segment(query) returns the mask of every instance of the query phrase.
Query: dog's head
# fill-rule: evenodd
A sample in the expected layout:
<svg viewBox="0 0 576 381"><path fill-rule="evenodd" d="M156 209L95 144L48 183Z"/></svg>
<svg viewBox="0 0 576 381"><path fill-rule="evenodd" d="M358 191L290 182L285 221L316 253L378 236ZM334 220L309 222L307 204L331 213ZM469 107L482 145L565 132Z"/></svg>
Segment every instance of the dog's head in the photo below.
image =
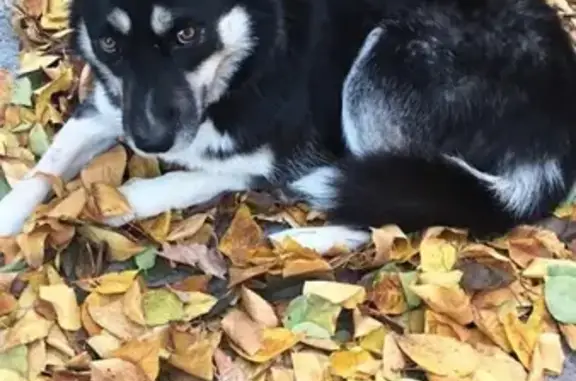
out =
<svg viewBox="0 0 576 381"><path fill-rule="evenodd" d="M115 99L122 109L124 131L129 144L140 151L154 154L182 149L193 140L207 107L221 98L228 89L233 78L256 47L257 41L254 35L253 21L247 8L234 0L73 0L71 24L74 30L74 48L91 66L109 94Z"/></svg>

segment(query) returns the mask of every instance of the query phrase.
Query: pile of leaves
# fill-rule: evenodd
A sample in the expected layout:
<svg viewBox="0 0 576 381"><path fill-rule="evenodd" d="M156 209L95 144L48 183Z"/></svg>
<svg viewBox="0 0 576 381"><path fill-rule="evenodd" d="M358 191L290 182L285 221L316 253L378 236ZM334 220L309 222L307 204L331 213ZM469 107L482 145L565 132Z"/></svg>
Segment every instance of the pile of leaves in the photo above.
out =
<svg viewBox="0 0 576 381"><path fill-rule="evenodd" d="M120 145L94 159L76 178L68 182L48 176L53 185L53 197L37 209L19 236L0 238L0 381L222 380L227 381L409 380L456 381L538 381L561 372L564 360L562 341L576 351L576 208L570 203L556 210L556 216L542 226L520 226L506 236L487 242L472 242L464 230L434 226L422 232L406 234L393 224L373 229L371 242L354 253L337 246L323 256L290 240L269 242L265 233L279 228L323 225L323 217L303 205L284 205L266 193L252 192L226 195L208 205L173 211L116 230L102 225L101 220L129 212L129 206L116 188L130 179L155 177L170 169L152 159L139 157ZM68 54L67 8L63 0L17 0L12 22L22 42L21 67L17 77L0 71L0 199L30 170L48 147L54 135L92 85L89 67ZM576 30L570 5L556 1L570 31Z"/></svg>

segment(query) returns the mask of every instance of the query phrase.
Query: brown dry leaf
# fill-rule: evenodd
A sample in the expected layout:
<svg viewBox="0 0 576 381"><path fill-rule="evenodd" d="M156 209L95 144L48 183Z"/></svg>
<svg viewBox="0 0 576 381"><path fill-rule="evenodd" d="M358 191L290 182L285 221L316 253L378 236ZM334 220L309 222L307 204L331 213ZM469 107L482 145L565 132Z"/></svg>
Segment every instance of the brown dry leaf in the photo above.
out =
<svg viewBox="0 0 576 381"><path fill-rule="evenodd" d="M92 160L81 172L80 177L85 188L90 189L93 184L102 183L114 187L119 187L122 183L123 178L127 163L127 154L125 149L120 145L116 145L116 146Z"/></svg>
<svg viewBox="0 0 576 381"><path fill-rule="evenodd" d="M18 235L16 239L19 246L29 266L33 268L39 268L43 264L46 242L49 232L47 229L41 229L40 230L34 231L28 234L24 233Z"/></svg>
<svg viewBox="0 0 576 381"><path fill-rule="evenodd" d="M414 255L418 253L418 249L412 246L410 240L398 226L394 225L386 225L386 226L372 230L372 241L374 242L376 250L376 256L373 266L379 266L391 261L404 262L410 260Z"/></svg>
<svg viewBox="0 0 576 381"><path fill-rule="evenodd" d="M407 334L409 335L396 336L396 340L401 350L422 368L437 375L453 377L463 377L471 375L478 367L480 363L480 356L476 350L468 344L460 342L455 339L436 335L416 334Z"/></svg>
<svg viewBox="0 0 576 381"><path fill-rule="evenodd" d="M227 270L227 265L221 255L214 250L209 250L205 245L195 244L189 244L185 245L181 244L171 245L165 243L163 246L163 250L158 253L158 255L174 262L196 267L204 271L206 274L213 275L224 280Z"/></svg>
<svg viewBox="0 0 576 381"><path fill-rule="evenodd" d="M390 379L398 379L401 375L401 371L407 366L406 360L396 341L394 333L386 334L382 348L382 373L385 378Z"/></svg>
<svg viewBox="0 0 576 381"><path fill-rule="evenodd" d="M4 273L0 273L0 292L9 292L12 285L14 281L18 276L18 272L8 272ZM0 247L0 252L2 252L2 250Z"/></svg>
<svg viewBox="0 0 576 381"><path fill-rule="evenodd" d="M123 312L129 319L138 324L144 326L146 323L142 306L142 300L143 300L141 287L139 281L134 281L126 292L123 297Z"/></svg>
<svg viewBox="0 0 576 381"><path fill-rule="evenodd" d="M190 238L196 234L202 227L208 218L208 214L204 213L200 213L192 216L182 221L175 223L172 228L166 239L168 241L177 241L186 239Z"/></svg>
<svg viewBox="0 0 576 381"><path fill-rule="evenodd" d="M465 294L463 290L456 286L446 287L428 284L426 285L412 285L411 290L436 312L447 315L455 321L462 325L470 324L473 320L473 315L469 296Z"/></svg>
<svg viewBox="0 0 576 381"><path fill-rule="evenodd" d="M79 217L86 204L87 200L86 192L84 188L79 188L68 195L54 206L47 214L48 217L59 219L75 219Z"/></svg>
<svg viewBox="0 0 576 381"><path fill-rule="evenodd" d="M481 332L482 332L487 336L503 350L508 353L512 352L512 347L509 341L503 324L499 319L498 314L495 310L478 308L474 306L473 307L474 322Z"/></svg>
<svg viewBox="0 0 576 381"><path fill-rule="evenodd" d="M21 319L17 321L15 325L8 330L4 342L0 342L0 351L9 349L19 345L23 345L28 344L37 340L46 338L49 334L50 330L54 323L42 317L33 310L28 310Z"/></svg>
<svg viewBox="0 0 576 381"><path fill-rule="evenodd" d="M228 229L219 242L218 249L225 255L229 257L234 265L241 266L247 263L253 251L263 244L264 238L262 230L253 217L248 206L242 204L238 209Z"/></svg>
<svg viewBox="0 0 576 381"><path fill-rule="evenodd" d="M77 303L76 296L72 288L64 284L55 284L57 285L45 286L40 287L39 294L40 299L50 303L54 308L56 312L58 320L58 324L64 329L70 331L78 331L81 327L80 309Z"/></svg>
<svg viewBox="0 0 576 381"><path fill-rule="evenodd" d="M452 337L461 341L466 342L470 339L470 331L465 327L461 325L444 315L437 313L432 310L425 310L425 326L424 333L441 335L442 336Z"/></svg>
<svg viewBox="0 0 576 381"><path fill-rule="evenodd" d="M103 183L93 183L90 189L90 193L99 211L100 217L107 218L125 215L131 213L131 208L128 202L124 196L116 187Z"/></svg>
<svg viewBox="0 0 576 381"><path fill-rule="evenodd" d="M111 259L115 261L125 261L131 258L137 254L145 250L146 248L130 240L122 235L111 230L88 225L86 225L78 228L78 232L92 241L99 244L106 243L108 248Z"/></svg>
<svg viewBox="0 0 576 381"><path fill-rule="evenodd" d="M246 311L254 321L264 327L271 328L277 327L279 325L279 321L271 305L259 295L246 287L241 287L241 297L242 305Z"/></svg>
<svg viewBox="0 0 576 381"><path fill-rule="evenodd" d="M562 373L565 356L562 346L560 335L552 333L542 333L538 340L538 345L542 358L543 368L556 376Z"/></svg>
<svg viewBox="0 0 576 381"><path fill-rule="evenodd" d="M57 325L53 325L46 339L46 342L49 346L58 350L67 356L72 357L76 354L74 350L70 345L68 338L66 337L64 333Z"/></svg>
<svg viewBox="0 0 576 381"><path fill-rule="evenodd" d="M46 358L47 354L46 345L44 340L38 340L33 342L28 345L28 380L35 380L45 368L46 362Z"/></svg>
<svg viewBox="0 0 576 381"><path fill-rule="evenodd" d="M122 300L120 299L103 306L92 305L88 305L88 310L91 316L96 323L110 332L122 340L129 340L144 333L145 328L129 320L123 312L123 307Z"/></svg>
<svg viewBox="0 0 576 381"><path fill-rule="evenodd" d="M149 335L151 336L139 339L134 339L127 342L123 346L111 353L111 357L119 358L123 360L128 361L138 366L147 375L149 380L156 380L160 372L160 364L159 359L161 347L161 339L160 335Z"/></svg>
<svg viewBox="0 0 576 381"><path fill-rule="evenodd" d="M303 295L317 295L331 302L331 303L339 305L347 309L354 309L359 304L364 302L366 298L366 290L362 286L336 282L324 281L308 281L304 283Z"/></svg>
<svg viewBox="0 0 576 381"><path fill-rule="evenodd" d="M87 332L89 336L93 336L98 335L102 332L102 328L93 320L89 312L89 306L103 306L111 302L110 298L102 296L94 292L88 295L81 307L80 313L81 317L82 325Z"/></svg>
<svg viewBox="0 0 576 381"><path fill-rule="evenodd" d="M401 279L398 273L386 272L381 274L379 278L370 291L368 295L368 299L373 302L380 312L384 314L397 315L402 314L408 310L408 307L402 285Z"/></svg>
<svg viewBox="0 0 576 381"><path fill-rule="evenodd" d="M147 377L143 370L142 370L137 366L127 361L121 359L113 358L114 359L109 359L93 361L90 365L91 375L91 381L151 381Z"/></svg>
<svg viewBox="0 0 576 381"><path fill-rule="evenodd" d="M144 232L154 239L157 242L161 243L165 241L168 235L170 229L172 214L169 210L155 217L144 220L138 221L138 223Z"/></svg>
<svg viewBox="0 0 576 381"><path fill-rule="evenodd" d="M183 352L170 354L168 361L171 365L195 377L208 381L212 381L214 376L214 371L213 358L216 348L213 342L209 339L205 339L194 343Z"/></svg>
<svg viewBox="0 0 576 381"><path fill-rule="evenodd" d="M130 270L117 273L108 273L101 276L93 281L97 286L95 287L94 291L100 294L108 295L126 293L135 281L136 277L138 273L138 270Z"/></svg>
<svg viewBox="0 0 576 381"><path fill-rule="evenodd" d="M136 155L132 155L128 163L128 170L130 178L152 178L157 177L161 175L158 159L153 157L148 158Z"/></svg>
<svg viewBox="0 0 576 381"><path fill-rule="evenodd" d="M6 292L2 291L1 293L0 291L0 317L3 316L8 315L15 311L18 307L18 303L14 296Z"/></svg>
<svg viewBox="0 0 576 381"><path fill-rule="evenodd" d="M330 378L330 361L328 357L322 353L310 351L303 351L291 353L291 357L294 370L295 380L298 381L328 381Z"/></svg>
<svg viewBox="0 0 576 381"><path fill-rule="evenodd" d="M248 377L241 367L234 363L232 359L223 351L217 348L214 354L214 362L217 369L217 379L220 381L248 381ZM274 376L272 376L273 380L271 381L283 381L281 380L274 380ZM282 380L285 381L294 381L292 380Z"/></svg>
<svg viewBox="0 0 576 381"><path fill-rule="evenodd" d="M294 347L300 340L302 336L299 336L284 328L265 328L261 334L261 341L262 343L260 348L254 355L250 355L238 347L231 343L232 348L242 357L252 362L259 363L264 363L275 358L284 352Z"/></svg>
<svg viewBox="0 0 576 381"><path fill-rule="evenodd" d="M262 331L258 325L245 313L237 309L233 309L225 315L221 322L222 329L234 343L240 347L242 351L246 352L250 356L255 355L262 346Z"/></svg>

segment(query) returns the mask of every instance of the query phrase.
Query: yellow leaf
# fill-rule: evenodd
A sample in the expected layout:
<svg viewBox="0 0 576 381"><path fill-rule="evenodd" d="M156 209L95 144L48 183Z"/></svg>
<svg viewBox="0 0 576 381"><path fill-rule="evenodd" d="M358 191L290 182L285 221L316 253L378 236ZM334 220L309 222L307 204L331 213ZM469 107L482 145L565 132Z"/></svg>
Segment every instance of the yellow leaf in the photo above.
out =
<svg viewBox="0 0 576 381"><path fill-rule="evenodd" d="M56 93L67 91L71 88L74 78L73 70L71 66L62 63L58 68L59 76L52 81L34 91L36 96L35 108L35 112L37 119L41 119L42 115L49 111L52 96Z"/></svg>
<svg viewBox="0 0 576 381"><path fill-rule="evenodd" d="M128 289L126 293L123 297L123 311L126 316L131 320L136 323L140 325L146 325L142 304L143 299L142 296L142 292L139 281L134 281Z"/></svg>
<svg viewBox="0 0 576 381"><path fill-rule="evenodd" d="M46 338L53 324L54 323L42 317L33 310L28 310L21 319L17 321L15 325L9 329L4 343L0 343L0 351L12 348L19 345L25 345L37 340Z"/></svg>
<svg viewBox="0 0 576 381"><path fill-rule="evenodd" d="M180 292L176 292L177 296L178 295L186 294L185 300L181 298L184 303L184 315L183 320L190 321L208 313L216 304L218 301L218 299L208 294L200 292Z"/></svg>
<svg viewBox="0 0 576 381"><path fill-rule="evenodd" d="M121 347L122 342L114 336L106 331L102 331L102 333L97 335L93 336L86 340L86 342L92 350L94 350L100 357L104 358L108 358L113 352Z"/></svg>
<svg viewBox="0 0 576 381"><path fill-rule="evenodd" d="M25 74L34 71L48 67L60 58L56 55L49 55L39 54L39 52L34 50L29 51L24 51L20 56L20 62L19 75Z"/></svg>
<svg viewBox="0 0 576 381"><path fill-rule="evenodd" d="M117 273L108 273L101 276L94 281L99 285L93 290L101 294L114 294L125 293L131 286L134 282L136 275L138 274L138 270L131 270Z"/></svg>
<svg viewBox="0 0 576 381"><path fill-rule="evenodd" d="M208 215L204 213L199 213L201 214L196 214L182 221L175 223L171 230L166 239L168 241L176 241L185 239L190 238L196 234L202 227L207 219Z"/></svg>
<svg viewBox="0 0 576 381"><path fill-rule="evenodd" d="M46 241L49 231L45 229L40 229L42 230L33 231L27 234L25 233L20 234L16 237L18 245L19 245L28 265L33 268L37 268L43 265Z"/></svg>
<svg viewBox="0 0 576 381"><path fill-rule="evenodd" d="M113 261L125 261L131 258L135 255L145 250L145 247L131 241L122 235L113 231L93 226L86 225L78 228L78 232L92 241L99 244L106 243L108 246L109 253Z"/></svg>
<svg viewBox="0 0 576 381"><path fill-rule="evenodd" d="M39 295L41 299L52 304L56 312L58 320L58 324L64 329L70 331L78 331L81 327L80 310L76 300L76 296L73 289L64 284L55 284L57 285L45 286L41 286Z"/></svg>
<svg viewBox="0 0 576 381"><path fill-rule="evenodd" d="M167 211L155 217L149 219L138 221L138 223L144 231L156 241L162 243L166 241L170 228L172 215L170 211Z"/></svg>
<svg viewBox="0 0 576 381"><path fill-rule="evenodd" d="M161 347L161 338L157 335L152 335L149 337L130 340L120 348L111 353L111 357L119 358L123 360L128 361L138 366L147 375L149 380L156 380L160 371L160 364L159 359Z"/></svg>
<svg viewBox="0 0 576 381"><path fill-rule="evenodd" d="M25 381L27 380L22 377L16 372L12 370L2 369L0 369L0 379L3 381Z"/></svg>
<svg viewBox="0 0 576 381"><path fill-rule="evenodd" d="M44 340L38 340L33 342L28 345L28 380L35 380L38 375L45 370L47 353L46 349L46 345Z"/></svg>
<svg viewBox="0 0 576 381"><path fill-rule="evenodd" d="M562 346L560 335L553 333L543 333L538 340L538 345L542 358L543 368L549 372L557 376L562 373L565 356Z"/></svg>
<svg viewBox="0 0 576 381"><path fill-rule="evenodd" d="M355 308L359 304L365 301L366 297L366 290L361 286L343 283L324 281L307 281L304 285L303 294L308 295L313 294L321 297L329 301L334 304L340 305L344 308L351 309Z"/></svg>
<svg viewBox="0 0 576 381"><path fill-rule="evenodd" d="M222 329L234 343L250 356L255 355L262 346L262 331L254 321L245 313L237 309L233 309L225 315L221 322Z"/></svg>
<svg viewBox="0 0 576 381"><path fill-rule="evenodd" d="M382 349L384 345L385 338L389 331L384 327L379 329L371 332L367 335L361 338L359 345L363 348L371 352L379 355L382 353Z"/></svg>
<svg viewBox="0 0 576 381"><path fill-rule="evenodd" d="M123 312L122 300L117 300L104 306L88 305L88 310L91 316L96 323L117 337L123 340L128 340L139 336L145 332L145 328L133 322L126 317Z"/></svg>
<svg viewBox="0 0 576 381"><path fill-rule="evenodd" d="M379 278L373 286L368 296L369 300L374 304L381 313L393 315L398 315L402 314L408 310L408 307L405 295L399 274L392 272L384 272L379 274Z"/></svg>
<svg viewBox="0 0 576 381"><path fill-rule="evenodd" d="M359 374L368 373L360 371L363 369L370 369L374 368L374 362L378 366L379 364L369 353L361 348L356 347L349 350L335 352L330 355L330 366L331 374L346 379L355 379Z"/></svg>
<svg viewBox="0 0 576 381"><path fill-rule="evenodd" d="M127 162L127 154L125 150L120 144L92 160L87 167L82 170L81 175L82 182L87 189L90 189L91 185L97 183L102 183L114 187L118 187L121 185Z"/></svg>
<svg viewBox="0 0 576 381"><path fill-rule="evenodd" d="M184 353L172 353L168 359L168 362L173 366L191 375L207 381L212 381L214 376L213 356L216 349L212 342L206 339L192 344Z"/></svg>
<svg viewBox="0 0 576 381"><path fill-rule="evenodd" d="M149 157L151 158L134 155L130 159L128 166L128 171L131 178L152 178L160 176L161 174L158 161L155 157Z"/></svg>
<svg viewBox="0 0 576 381"><path fill-rule="evenodd" d="M381 228L372 230L372 239L375 245L376 251L376 257L374 265L382 265L389 261L405 262L412 258L418 251L418 249L413 247L409 239L397 225L387 225Z"/></svg>
<svg viewBox="0 0 576 381"><path fill-rule="evenodd" d="M223 254L229 257L234 265L244 265L248 260L252 251L262 244L264 237L260 226L255 222L249 209L246 205L242 204L237 211L232 221L230 226L220 241L218 248Z"/></svg>
<svg viewBox="0 0 576 381"><path fill-rule="evenodd" d="M464 377L470 375L478 368L480 361L480 355L468 344L462 343L452 338L437 335L415 334L407 334L409 335L397 336L396 340L401 350L417 364L427 371L441 376L460 377Z"/></svg>
<svg viewBox="0 0 576 381"><path fill-rule="evenodd" d="M46 342L49 346L54 348L58 350L69 357L74 357L75 353L74 349L70 345L68 339L63 332L57 325L53 325L46 340Z"/></svg>
<svg viewBox="0 0 576 381"><path fill-rule="evenodd" d="M532 359L532 355L542 328L541 324L529 324L530 320L526 323L520 322L516 309L511 306L506 306L500 311L499 318L503 325L509 342L510 342L512 348L524 366L528 369L530 369ZM534 309L533 314L538 312Z"/></svg>
<svg viewBox="0 0 576 381"><path fill-rule="evenodd" d="M358 309L354 309L353 313L354 331L354 337L357 338L363 337L379 329L383 328L383 324L372 317L363 315Z"/></svg>
<svg viewBox="0 0 576 381"><path fill-rule="evenodd" d="M425 272L449 272L453 267L456 262L457 256L457 251L455 246L451 243L443 239L433 237L435 238L425 238L421 243L420 247L421 269Z"/></svg>
<svg viewBox="0 0 576 381"><path fill-rule="evenodd" d="M403 354L399 347L394 334L390 333L386 334L382 348L382 368L383 376L388 379L396 379L400 377L402 371L407 365Z"/></svg>
<svg viewBox="0 0 576 381"><path fill-rule="evenodd" d="M291 356L296 381L326 381L330 380L330 361L328 357L321 353L309 351L293 352Z"/></svg>
<svg viewBox="0 0 576 381"><path fill-rule="evenodd" d="M259 295L244 286L241 289L241 300L244 308L254 321L264 327L271 328L277 327L279 325L279 321L271 305Z"/></svg>
<svg viewBox="0 0 576 381"><path fill-rule="evenodd" d="M264 363L278 357L279 355L295 346L299 342L300 338L289 330L284 328L267 328L261 331L260 347L255 354L251 355L232 344L233 349L242 357L250 361L258 363Z"/></svg>
<svg viewBox="0 0 576 381"><path fill-rule="evenodd" d="M470 324L473 320L473 316L469 297L465 294L463 290L456 286L448 287L437 286L429 284L425 285L412 285L411 290L436 312L447 315L455 321L462 325Z"/></svg>
<svg viewBox="0 0 576 381"><path fill-rule="evenodd" d="M93 183L90 192L93 197L101 217L107 218L125 215L131 213L131 208L126 199L123 195L117 188L104 183Z"/></svg>

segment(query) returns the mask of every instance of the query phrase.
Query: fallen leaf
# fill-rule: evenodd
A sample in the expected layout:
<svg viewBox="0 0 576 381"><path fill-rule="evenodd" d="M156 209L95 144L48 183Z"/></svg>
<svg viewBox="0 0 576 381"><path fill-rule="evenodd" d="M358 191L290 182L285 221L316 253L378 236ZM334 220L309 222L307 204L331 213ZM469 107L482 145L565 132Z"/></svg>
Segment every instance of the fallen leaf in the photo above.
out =
<svg viewBox="0 0 576 381"><path fill-rule="evenodd" d="M394 334L389 333L385 336L382 348L382 373L385 378L390 379L396 379L401 376L401 372L406 366L406 360L396 341Z"/></svg>
<svg viewBox="0 0 576 381"><path fill-rule="evenodd" d="M374 266L382 265L390 261L404 262L409 260L418 253L418 249L413 247L409 239L397 225L388 225L378 229L372 229L372 241L374 242L376 251L376 257L374 262Z"/></svg>
<svg viewBox="0 0 576 381"><path fill-rule="evenodd" d="M448 316L460 324L465 325L473 322L473 315L470 302L470 298L458 287L447 287L431 285L413 285L412 290L428 305L435 311Z"/></svg>
<svg viewBox="0 0 576 381"><path fill-rule="evenodd" d="M447 272L451 271L456 262L457 256L457 249L453 244L443 239L435 237L424 238L420 245L420 255L421 261L420 268L425 272Z"/></svg>
<svg viewBox="0 0 576 381"><path fill-rule="evenodd" d="M18 304L16 299L10 294L6 292L0 292L0 317L3 316L11 314L13 312L18 308Z"/></svg>
<svg viewBox="0 0 576 381"><path fill-rule="evenodd" d="M128 239L122 235L111 230L96 227L94 226L86 225L78 228L78 232L82 235L86 236L89 240L99 244L106 243L112 260L117 261L125 261L131 258L137 254L145 250L146 248Z"/></svg>
<svg viewBox="0 0 576 381"><path fill-rule="evenodd" d="M564 366L565 356L562 346L560 335L552 333L542 333L538 339L538 345L542 358L543 368L549 372L557 376L561 374Z"/></svg>
<svg viewBox="0 0 576 381"><path fill-rule="evenodd" d="M193 236L201 229L208 217L208 214L204 213L200 213L192 216L173 225L171 230L166 239L168 241L173 241L171 242L187 239Z"/></svg>
<svg viewBox="0 0 576 381"><path fill-rule="evenodd" d="M213 356L216 349L210 340L203 340L192 344L184 353L176 353L170 354L168 361L171 365L193 376L206 381L212 381L214 374Z"/></svg>
<svg viewBox="0 0 576 381"><path fill-rule="evenodd" d="M380 364L372 356L370 353L358 347L347 350L334 352L330 356L330 370L332 375L344 378L345 379L355 379L363 374L369 373L362 370L370 370L374 369L374 373Z"/></svg>
<svg viewBox="0 0 576 381"><path fill-rule="evenodd" d="M107 218L125 215L131 213L132 210L124 195L115 187L105 183L92 183L90 188L90 193L94 200L96 206L97 206L100 217Z"/></svg>
<svg viewBox="0 0 576 381"><path fill-rule="evenodd" d="M28 374L28 349L25 345L21 345L10 349L4 352L0 353L0 369L3 369L12 371L25 378Z"/></svg>
<svg viewBox="0 0 576 381"><path fill-rule="evenodd" d="M94 282L97 285L94 289L94 291L105 295L126 293L133 283L139 271L132 270L121 272L119 273L111 273L105 274L100 277L95 279Z"/></svg>
<svg viewBox="0 0 576 381"><path fill-rule="evenodd" d="M46 364L46 360L47 354L46 345L44 340L38 340L33 342L28 345L28 373L27 378L30 380L35 380L45 368Z"/></svg>
<svg viewBox="0 0 576 381"><path fill-rule="evenodd" d="M255 355L262 346L262 331L255 322L251 320L249 316L243 312L237 309L233 309L225 315L221 322L222 329L234 343L240 347L245 352L249 355Z"/></svg>
<svg viewBox="0 0 576 381"><path fill-rule="evenodd" d="M400 315L407 311L408 307L401 278L398 272L384 271L380 271L375 280L368 294L368 298L377 308L382 314Z"/></svg>
<svg viewBox="0 0 576 381"><path fill-rule="evenodd" d="M574 290L576 287L576 267L555 265L548 268L548 276L546 279L544 288L546 304L550 312L557 321L566 324L576 324L576 297Z"/></svg>
<svg viewBox="0 0 576 381"><path fill-rule="evenodd" d="M137 266L140 271L145 271L150 270L154 267L156 263L157 251L155 248L151 247L140 253L134 257L135 262Z"/></svg>
<svg viewBox="0 0 576 381"><path fill-rule="evenodd" d="M121 185L127 163L127 155L126 151L121 145L117 145L108 151L98 156L89 163L86 167L82 169L80 177L85 188L90 189L93 184L106 184L112 187L118 187Z"/></svg>
<svg viewBox="0 0 576 381"><path fill-rule="evenodd" d="M110 356L113 352L121 347L122 342L111 334L104 331L102 332L104 333L90 337L86 342L89 347L93 350L102 358L106 358Z"/></svg>
<svg viewBox="0 0 576 381"><path fill-rule="evenodd" d="M335 334L336 328L336 321L341 311L341 307L315 294L298 296L290 302L286 310L283 320L284 326L295 333L303 333L307 338L328 339Z"/></svg>
<svg viewBox="0 0 576 381"><path fill-rule="evenodd" d="M330 360L326 355L319 353L310 351L292 352L291 357L296 381L326 381L330 379Z"/></svg>
<svg viewBox="0 0 576 381"><path fill-rule="evenodd" d="M199 268L207 274L213 275L224 280L227 271L227 267L223 258L214 250L209 250L205 245L195 244L183 245L179 244L175 245L171 245L163 244L163 250L157 255L172 261Z"/></svg>
<svg viewBox="0 0 576 381"><path fill-rule="evenodd" d="M142 326L146 325L146 321L144 315L142 304L142 292L139 281L134 281L130 286L126 292L123 297L123 311L126 316L127 317L134 322Z"/></svg>
<svg viewBox="0 0 576 381"><path fill-rule="evenodd" d="M228 229L220 241L218 248L223 254L229 257L234 265L240 266L247 263L252 251L264 243L264 238L263 233L260 227L253 218L249 208L243 204L238 209Z"/></svg>
<svg viewBox="0 0 576 381"><path fill-rule="evenodd" d="M129 320L123 312L122 300L121 299L102 306L94 305L88 305L88 310L91 316L97 324L105 329L117 337L123 340L129 340L142 334L145 330L143 327Z"/></svg>
<svg viewBox="0 0 576 381"><path fill-rule="evenodd" d="M246 287L241 287L241 298L243 307L254 321L264 327L271 328L277 327L279 325L279 321L272 307L262 297Z"/></svg>
<svg viewBox="0 0 576 381"><path fill-rule="evenodd" d="M5 369L0 369L0 379L3 381L26 381L26 379L20 376L18 373L11 370Z"/></svg>
<svg viewBox="0 0 576 381"><path fill-rule="evenodd" d="M135 365L127 361L121 359L113 358L114 359L109 359L93 361L90 365L91 377L91 381L149 381L144 371Z"/></svg>
<svg viewBox="0 0 576 381"><path fill-rule="evenodd" d="M248 378L244 371L236 364L232 360L226 353L219 349L216 349L214 356L214 362L216 366L217 370L217 379L220 381L248 381ZM277 374L275 380L273 375L271 375L273 381L294 381L292 380L286 380L278 379Z"/></svg>
<svg viewBox="0 0 576 381"><path fill-rule="evenodd" d="M533 352L542 329L542 325L540 321L542 312L535 308L532 313L531 318L525 323L519 320L516 309L511 307L501 309L499 317L503 325L509 342L513 350L517 355L522 364L528 369L530 369Z"/></svg>
<svg viewBox="0 0 576 381"><path fill-rule="evenodd" d="M366 290L361 286L336 282L320 281L308 281L304 283L303 295L317 295L329 301L334 304L340 305L344 308L348 309L352 309L364 301L366 297Z"/></svg>
<svg viewBox="0 0 576 381"><path fill-rule="evenodd" d="M357 338L363 337L369 334L374 331L381 329L383 327L382 323L371 317L363 315L358 309L353 310L354 333L354 337Z"/></svg>
<svg viewBox="0 0 576 381"><path fill-rule="evenodd" d="M163 325L173 321L181 320L184 316L184 308L183 304L175 294L165 289L159 289L155 290L148 290L143 296L142 304L146 323L151 326Z"/></svg>
<svg viewBox="0 0 576 381"><path fill-rule="evenodd" d="M159 359L161 347L161 338L157 335L152 335L145 338L131 340L110 354L112 357L119 358L123 360L128 361L138 366L147 376L149 380L156 380L160 372L160 364Z"/></svg>
<svg viewBox="0 0 576 381"><path fill-rule="evenodd" d="M176 291L172 291L177 295L184 304L184 315L182 320L189 321L193 320L210 312L217 303L218 299L210 295L200 292L194 292L196 291L188 292Z"/></svg>
<svg viewBox="0 0 576 381"><path fill-rule="evenodd" d="M41 286L39 292L39 297L43 300L50 303L54 308L56 312L58 320L58 324L64 329L70 331L77 331L82 327L81 323L80 310L76 300L76 296L73 289L64 284L55 284L57 285L45 286Z"/></svg>
<svg viewBox="0 0 576 381"><path fill-rule="evenodd" d="M0 351L9 349L19 345L23 345L28 344L37 340L46 338L54 322L45 319L39 315L33 310L28 310L21 319L17 321L15 325L9 329L4 342L0 342Z"/></svg>
<svg viewBox="0 0 576 381"><path fill-rule="evenodd" d="M463 343L451 338L436 335L414 334L409 334L396 337L396 341L403 352L422 368L437 375L453 377L463 377L471 375L477 368L480 362L480 358L478 354L469 344Z"/></svg>

